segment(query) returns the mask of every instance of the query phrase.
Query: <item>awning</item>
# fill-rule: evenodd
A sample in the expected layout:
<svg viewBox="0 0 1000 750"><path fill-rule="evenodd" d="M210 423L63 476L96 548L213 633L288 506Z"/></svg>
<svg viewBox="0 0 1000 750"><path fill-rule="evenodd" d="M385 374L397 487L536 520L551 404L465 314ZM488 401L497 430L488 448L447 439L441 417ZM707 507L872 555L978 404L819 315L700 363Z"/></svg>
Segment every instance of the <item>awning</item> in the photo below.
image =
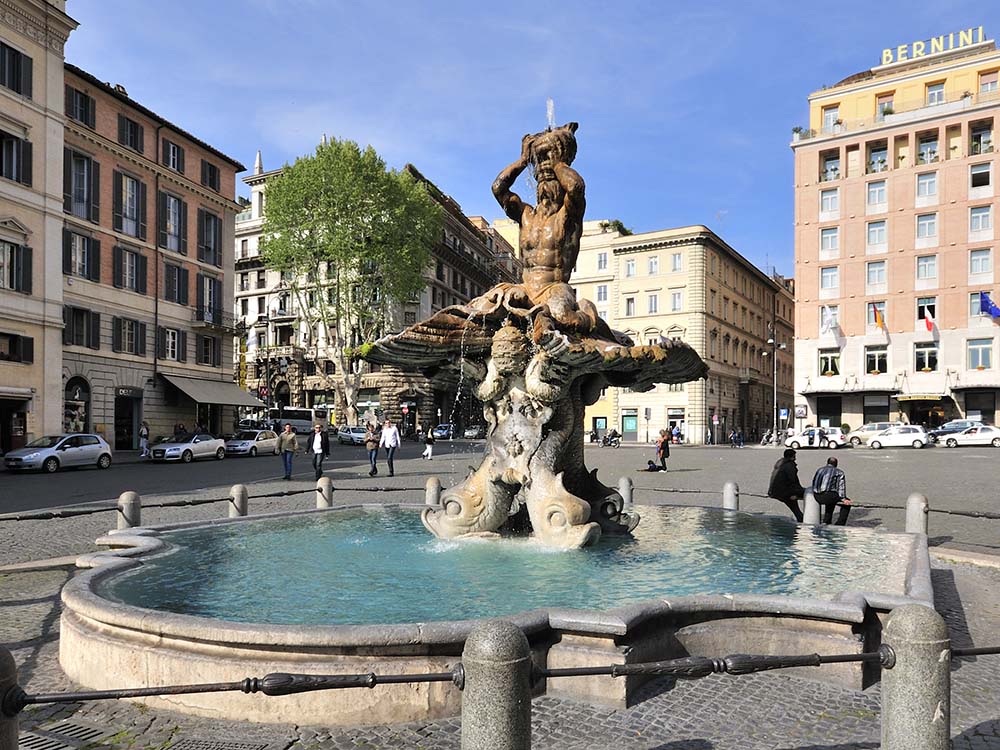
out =
<svg viewBox="0 0 1000 750"><path fill-rule="evenodd" d="M258 399L244 391L234 384L229 382L162 374L162 377L198 403L227 405L260 408L266 405Z"/></svg>
<svg viewBox="0 0 1000 750"><path fill-rule="evenodd" d="M0 398L16 400L29 400L33 399L34 393L34 389L27 387L0 386Z"/></svg>
<svg viewBox="0 0 1000 750"><path fill-rule="evenodd" d="M918 394L899 394L892 397L899 402L910 401L940 401L948 395L946 394Z"/></svg>
<svg viewBox="0 0 1000 750"><path fill-rule="evenodd" d="M955 384L951 386L952 390L983 390L1000 389L1000 382L992 382L990 383L984 383L974 384L970 383L962 384Z"/></svg>

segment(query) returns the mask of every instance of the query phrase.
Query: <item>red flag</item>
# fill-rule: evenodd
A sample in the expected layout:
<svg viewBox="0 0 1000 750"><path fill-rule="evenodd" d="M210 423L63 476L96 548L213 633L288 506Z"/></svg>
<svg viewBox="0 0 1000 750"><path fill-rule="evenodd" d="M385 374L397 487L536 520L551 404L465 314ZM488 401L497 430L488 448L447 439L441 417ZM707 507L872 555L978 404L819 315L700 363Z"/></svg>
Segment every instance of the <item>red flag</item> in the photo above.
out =
<svg viewBox="0 0 1000 750"><path fill-rule="evenodd" d="M925 324L928 332L933 332L934 321L932 315L929 311L925 311Z"/></svg>
<svg viewBox="0 0 1000 750"><path fill-rule="evenodd" d="M876 327L880 328L884 330L886 329L885 321L883 316L877 305L872 302L872 306L874 314L874 320Z"/></svg>

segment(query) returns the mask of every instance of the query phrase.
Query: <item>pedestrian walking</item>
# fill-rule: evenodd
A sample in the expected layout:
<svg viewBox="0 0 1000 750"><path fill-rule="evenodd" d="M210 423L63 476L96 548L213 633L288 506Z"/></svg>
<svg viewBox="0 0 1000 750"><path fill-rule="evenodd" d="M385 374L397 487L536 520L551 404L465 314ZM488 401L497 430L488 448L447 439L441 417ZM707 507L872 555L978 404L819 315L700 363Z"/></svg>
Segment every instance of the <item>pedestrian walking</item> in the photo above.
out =
<svg viewBox="0 0 1000 750"><path fill-rule="evenodd" d="M775 465L771 475L767 495L778 500L787 506L798 522L803 522L803 513L799 507L798 502L803 496L803 490L797 474L796 453L794 449L789 448L784 451L783 456Z"/></svg>
<svg viewBox="0 0 1000 750"><path fill-rule="evenodd" d="M737 433L735 429L732 429L729 434L729 439L730 447L733 448L737 447Z"/></svg>
<svg viewBox="0 0 1000 750"><path fill-rule="evenodd" d="M370 464L369 476L374 476L378 473L377 466L377 462L378 450L380 442L380 435L375 425L371 423L366 424L365 445L368 453Z"/></svg>
<svg viewBox="0 0 1000 750"><path fill-rule="evenodd" d="M428 425L424 434L424 440L425 448L421 456L421 459L432 460L433 450L435 439L430 425Z"/></svg>
<svg viewBox="0 0 1000 750"><path fill-rule="evenodd" d="M387 463L390 477L394 476L394 455L401 442L399 432L391 420L387 419L384 424L378 445L385 447L387 456Z"/></svg>
<svg viewBox="0 0 1000 750"><path fill-rule="evenodd" d="M315 478L317 481L323 476L323 462L325 458L329 457L330 448L329 437L327 433L323 428L321 424L315 424L313 434L310 440L310 445L312 456L312 463L315 473Z"/></svg>
<svg viewBox="0 0 1000 750"><path fill-rule="evenodd" d="M147 422L143 420L138 431L140 452L140 457L143 458L149 456L149 427Z"/></svg>
<svg viewBox="0 0 1000 750"><path fill-rule="evenodd" d="M846 495L846 476L844 471L838 468L838 459L834 457L829 457L826 465L817 470L814 476L812 484L814 495L817 501L824 509L823 524L831 524L834 510L839 504L841 509L835 525L846 525L852 503Z"/></svg>
<svg viewBox="0 0 1000 750"><path fill-rule="evenodd" d="M737 447L743 448L745 444L744 432L742 429L737 432Z"/></svg>
<svg viewBox="0 0 1000 750"><path fill-rule="evenodd" d="M662 471L667 471L666 460L669 456L671 437L669 430L660 430L659 437L656 444L656 450L657 460Z"/></svg>
<svg viewBox="0 0 1000 750"><path fill-rule="evenodd" d="M278 450L281 456L284 470L284 480L291 480L293 455L299 450L297 438L290 424L286 423L278 439Z"/></svg>

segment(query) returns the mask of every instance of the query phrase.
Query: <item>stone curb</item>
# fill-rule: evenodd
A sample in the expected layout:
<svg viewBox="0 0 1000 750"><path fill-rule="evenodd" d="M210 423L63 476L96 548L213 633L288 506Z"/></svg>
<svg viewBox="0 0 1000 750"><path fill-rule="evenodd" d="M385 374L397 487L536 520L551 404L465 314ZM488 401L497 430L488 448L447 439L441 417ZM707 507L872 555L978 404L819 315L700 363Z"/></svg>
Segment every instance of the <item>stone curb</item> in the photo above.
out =
<svg viewBox="0 0 1000 750"><path fill-rule="evenodd" d="M0 566L0 573L33 572L49 569L75 566L78 555L69 556L46 559L12 564Z"/></svg>
<svg viewBox="0 0 1000 750"><path fill-rule="evenodd" d="M932 547L929 551L931 556L939 561L974 565L979 566L1000 569L1000 556L954 549L943 547Z"/></svg>

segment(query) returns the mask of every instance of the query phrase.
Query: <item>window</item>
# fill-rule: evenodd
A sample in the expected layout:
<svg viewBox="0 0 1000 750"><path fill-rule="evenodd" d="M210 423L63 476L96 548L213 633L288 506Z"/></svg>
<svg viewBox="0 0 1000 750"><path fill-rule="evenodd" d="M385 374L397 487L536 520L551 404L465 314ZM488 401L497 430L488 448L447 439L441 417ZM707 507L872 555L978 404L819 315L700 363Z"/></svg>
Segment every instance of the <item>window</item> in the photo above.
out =
<svg viewBox="0 0 1000 750"><path fill-rule="evenodd" d="M866 304L866 321L868 326L873 327L878 327L880 317L882 325L887 325L885 316L886 312L886 305L885 301L870 302Z"/></svg>
<svg viewBox="0 0 1000 750"><path fill-rule="evenodd" d="M113 250L113 282L115 287L127 289L144 295L147 290L147 259L139 253L117 246Z"/></svg>
<svg viewBox="0 0 1000 750"><path fill-rule="evenodd" d="M0 177L15 181L28 186L32 185L32 145L30 141L24 140L4 131L0 131Z"/></svg>
<svg viewBox="0 0 1000 750"><path fill-rule="evenodd" d="M894 94L891 93L878 95L876 99L876 121L882 121L887 114L892 114L894 110L893 106L894 100Z"/></svg>
<svg viewBox="0 0 1000 750"><path fill-rule="evenodd" d="M820 349L818 353L819 355L819 371L821 375L840 375L840 353L839 349Z"/></svg>
<svg viewBox="0 0 1000 750"><path fill-rule="evenodd" d="M886 143L883 141L877 144L873 145L869 148L868 173L878 173L888 170L888 152Z"/></svg>
<svg viewBox="0 0 1000 750"><path fill-rule="evenodd" d="M979 291L970 293L969 304L969 318L982 317L988 317L988 314L982 311L980 292Z"/></svg>
<svg viewBox="0 0 1000 750"><path fill-rule="evenodd" d="M165 166L175 171L183 174L185 170L184 167L184 149L180 146L167 139L163 139L163 146L162 161Z"/></svg>
<svg viewBox="0 0 1000 750"><path fill-rule="evenodd" d="M824 290L831 290L839 288L839 268L835 266L836 267L829 267L821 268L820 279L820 287Z"/></svg>
<svg viewBox="0 0 1000 750"><path fill-rule="evenodd" d="M652 256L647 259L648 273L650 275L655 275L659 273L659 267L658 256Z"/></svg>
<svg viewBox="0 0 1000 750"><path fill-rule="evenodd" d="M886 180L879 180L867 183L867 205L872 206L880 205L886 203Z"/></svg>
<svg viewBox="0 0 1000 750"><path fill-rule="evenodd" d="M266 282L266 272L262 270L258 270L256 277L256 289L261 289L265 288Z"/></svg>
<svg viewBox="0 0 1000 750"><path fill-rule="evenodd" d="M607 302L608 298L608 285L598 285L596 289L596 297L598 302Z"/></svg>
<svg viewBox="0 0 1000 750"><path fill-rule="evenodd" d="M0 289L20 292L31 295L32 285L33 252L31 248L0 240Z"/></svg>
<svg viewBox="0 0 1000 750"><path fill-rule="evenodd" d="M165 360L177 361L178 357L178 347L179 331L172 329L164 329L164 343L162 355Z"/></svg>
<svg viewBox="0 0 1000 750"><path fill-rule="evenodd" d="M929 255L927 256L918 256L917 260L916 275L919 280L933 279L937 277L937 255Z"/></svg>
<svg viewBox="0 0 1000 750"><path fill-rule="evenodd" d="M112 351L140 356L146 356L146 324L132 319L124 318L112 318Z"/></svg>
<svg viewBox="0 0 1000 750"><path fill-rule="evenodd" d="M837 251L839 248L839 228L834 227L820 229L820 247L821 251Z"/></svg>
<svg viewBox="0 0 1000 750"><path fill-rule="evenodd" d="M671 292L671 312L681 312L683 305L683 299L682 292L678 291L673 291L675 292Z"/></svg>
<svg viewBox="0 0 1000 750"><path fill-rule="evenodd" d="M822 127L824 132L832 132L836 126L840 124L839 105L833 105L822 108Z"/></svg>
<svg viewBox="0 0 1000 750"><path fill-rule="evenodd" d="M821 157L820 182L839 179L840 175L840 161L839 152L834 152Z"/></svg>
<svg viewBox="0 0 1000 750"><path fill-rule="evenodd" d="M839 325L839 305L823 305L820 309L820 324L821 332L825 332L835 330Z"/></svg>
<svg viewBox="0 0 1000 750"><path fill-rule="evenodd" d="M979 249L970 251L970 261L969 274L983 274L992 273L992 266L991 249Z"/></svg>
<svg viewBox="0 0 1000 750"><path fill-rule="evenodd" d="M143 240L146 240L146 187L144 183L127 174L115 171L113 185L113 226L115 230Z"/></svg>
<svg viewBox="0 0 1000 750"><path fill-rule="evenodd" d="M222 227L221 222L218 216L203 209L199 209L198 218L199 222L198 229L198 259L205 262L221 267L222 263L222 239L221 235Z"/></svg>
<svg viewBox="0 0 1000 750"><path fill-rule="evenodd" d="M245 317L249 314L249 299L244 298L240 300L240 314Z"/></svg>
<svg viewBox="0 0 1000 750"><path fill-rule="evenodd" d="M198 274L196 279L197 301L196 319L200 321L222 323L222 282L214 277ZM278 309L280 313L291 313L291 298L284 294L280 298Z"/></svg>
<svg viewBox="0 0 1000 750"><path fill-rule="evenodd" d="M635 315L635 299L631 297L625 298L625 316L630 317Z"/></svg>
<svg viewBox="0 0 1000 750"><path fill-rule="evenodd" d="M869 346L865 347L865 353L866 371L870 374L883 374L888 372L887 361L887 348L884 344L883 345Z"/></svg>
<svg viewBox="0 0 1000 750"><path fill-rule="evenodd" d="M997 91L998 81L998 71L993 71L989 72L980 73L979 78L979 89L980 93L988 93Z"/></svg>
<svg viewBox="0 0 1000 750"><path fill-rule="evenodd" d="M936 310L936 297L924 297L916 299L917 320L924 320L929 317L933 320L937 319Z"/></svg>
<svg viewBox="0 0 1000 750"><path fill-rule="evenodd" d="M64 228L63 237L63 274L81 277L94 281L100 281L100 241L96 239L72 231Z"/></svg>
<svg viewBox="0 0 1000 750"><path fill-rule="evenodd" d="M936 371L938 366L938 345L932 342L930 343L919 343L914 345L915 361L914 366L916 371L925 372Z"/></svg>
<svg viewBox="0 0 1000 750"><path fill-rule="evenodd" d="M938 161L938 137L936 132L931 134L923 136L918 139L918 143L917 164L926 164L933 163Z"/></svg>
<svg viewBox="0 0 1000 750"><path fill-rule="evenodd" d="M987 231L992 230L992 206L982 206L970 208L970 232Z"/></svg>
<svg viewBox="0 0 1000 750"><path fill-rule="evenodd" d="M885 244L887 242L886 231L887 222L884 220L869 222L867 226L867 245L872 246Z"/></svg>
<svg viewBox="0 0 1000 750"><path fill-rule="evenodd" d="M658 295L654 294L650 294L647 298L648 305L647 306L647 310L648 314L656 314L658 311Z"/></svg>
<svg viewBox="0 0 1000 750"><path fill-rule="evenodd" d="M32 98L32 58L0 41L0 85L28 98Z"/></svg>
<svg viewBox="0 0 1000 750"><path fill-rule="evenodd" d="M218 192L220 189L220 172L217 166L205 160L202 160L201 184L209 187Z"/></svg>
<svg viewBox="0 0 1000 750"><path fill-rule="evenodd" d="M257 297L257 311L258 315L262 315L266 314L266 297ZM435 292L438 290L434 290Z"/></svg>
<svg viewBox="0 0 1000 750"><path fill-rule="evenodd" d="M189 304L189 274L188 270L176 265L168 263L164 265L164 300L184 305Z"/></svg>
<svg viewBox="0 0 1000 750"><path fill-rule="evenodd" d="M979 188L991 186L991 163L979 164L970 166L970 188Z"/></svg>
<svg viewBox="0 0 1000 750"><path fill-rule="evenodd" d="M416 324L416 312L412 311L404 311L404 325L412 325Z"/></svg>
<svg viewBox="0 0 1000 750"><path fill-rule="evenodd" d="M937 233L936 221L937 217L935 212L931 214L917 215L917 230L916 235L918 239L935 237Z"/></svg>
<svg viewBox="0 0 1000 750"><path fill-rule="evenodd" d="M714 290L710 290L710 314L715 315L717 314L717 292Z"/></svg>
<svg viewBox="0 0 1000 750"><path fill-rule="evenodd" d="M878 285L884 285L886 282L886 261L867 262L867 278L866 283L871 286Z"/></svg>
<svg viewBox="0 0 1000 750"><path fill-rule="evenodd" d="M160 192L160 216L159 243L161 247L184 254L187 254L187 205L175 195Z"/></svg>
<svg viewBox="0 0 1000 750"><path fill-rule="evenodd" d="M820 191L820 211L823 213L839 212L839 189L829 189Z"/></svg>
<svg viewBox="0 0 1000 750"><path fill-rule="evenodd" d="M34 360L34 339L30 337L26 337L13 334L0 334L0 362L9 362L32 363Z"/></svg>
<svg viewBox="0 0 1000 750"><path fill-rule="evenodd" d="M929 197L937 195L937 172L929 172L918 174L916 178L916 195L919 197Z"/></svg>
<svg viewBox="0 0 1000 750"><path fill-rule="evenodd" d="M250 289L249 274L244 272L238 275L238 291L247 291Z"/></svg>
<svg viewBox="0 0 1000 750"><path fill-rule="evenodd" d="M682 271L682 253L673 253L671 256L671 272L678 272Z"/></svg>
<svg viewBox="0 0 1000 750"><path fill-rule="evenodd" d="M626 261L625 268L625 277L634 277L636 272L636 264L634 259L630 259Z"/></svg>
<svg viewBox="0 0 1000 750"><path fill-rule="evenodd" d="M198 335L197 340L197 363L202 365L217 366L221 365L221 348L219 338Z"/></svg>
<svg viewBox="0 0 1000 750"><path fill-rule="evenodd" d="M95 128L95 99L84 92L67 85L65 88L66 95L65 108L67 117L91 128Z"/></svg>
<svg viewBox="0 0 1000 750"><path fill-rule="evenodd" d="M607 270L608 262L608 256L607 252L599 252L597 255L597 270Z"/></svg>
<svg viewBox="0 0 1000 750"><path fill-rule="evenodd" d="M63 334L63 345L85 346L95 350L100 348L100 315L89 310L66 306L63 310L64 329Z"/></svg>
<svg viewBox="0 0 1000 750"><path fill-rule="evenodd" d="M971 339L967 341L968 361L968 369L987 369L992 368L992 361L993 339Z"/></svg>
<svg viewBox="0 0 1000 750"><path fill-rule="evenodd" d="M926 104L929 106L943 104L945 101L944 82L940 83L928 84L926 88Z"/></svg>
<svg viewBox="0 0 1000 750"><path fill-rule="evenodd" d="M970 154L974 155L991 153L993 151L992 142L992 130L990 125L980 125L972 128L970 132Z"/></svg>
<svg viewBox="0 0 1000 750"><path fill-rule="evenodd" d="M723 320L728 321L729 298L724 296L722 310Z"/></svg>
<svg viewBox="0 0 1000 750"><path fill-rule="evenodd" d="M118 142L140 153L144 152L144 129L142 125L120 113L118 116Z"/></svg>

